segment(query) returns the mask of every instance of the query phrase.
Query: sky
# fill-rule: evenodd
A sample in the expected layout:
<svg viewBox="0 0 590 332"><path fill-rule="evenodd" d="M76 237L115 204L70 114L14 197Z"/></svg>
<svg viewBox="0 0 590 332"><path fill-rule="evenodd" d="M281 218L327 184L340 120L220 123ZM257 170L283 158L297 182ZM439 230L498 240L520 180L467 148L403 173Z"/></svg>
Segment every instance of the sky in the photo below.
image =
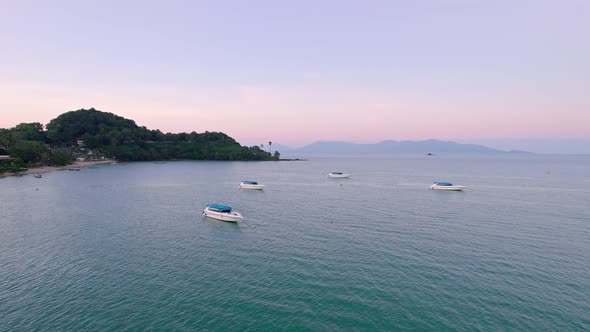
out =
<svg viewBox="0 0 590 332"><path fill-rule="evenodd" d="M248 145L270 142L298 147L317 140L337 140L366 143L388 140L440 139L485 144L510 149L527 149L537 152L590 152L590 0L512 0L480 1L476 0L356 1L335 0L261 1L110 1L54 1L0 0L0 127L11 127L22 122L46 122L67 111L91 107L133 119L140 125L166 132L195 131L221 131Z"/></svg>

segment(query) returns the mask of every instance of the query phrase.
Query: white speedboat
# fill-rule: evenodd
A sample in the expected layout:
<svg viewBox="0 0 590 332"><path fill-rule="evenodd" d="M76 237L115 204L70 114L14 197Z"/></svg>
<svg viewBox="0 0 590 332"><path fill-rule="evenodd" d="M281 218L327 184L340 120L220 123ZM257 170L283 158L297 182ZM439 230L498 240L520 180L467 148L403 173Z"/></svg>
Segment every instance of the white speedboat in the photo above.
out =
<svg viewBox="0 0 590 332"><path fill-rule="evenodd" d="M241 181L239 186L241 187L239 188L247 189L262 190L264 187L264 185L257 183L259 182L253 181Z"/></svg>
<svg viewBox="0 0 590 332"><path fill-rule="evenodd" d="M350 174L348 174L339 172L330 172L328 175L328 177L333 178L348 178L352 175Z"/></svg>
<svg viewBox="0 0 590 332"><path fill-rule="evenodd" d="M445 182L433 182L433 183L430 187L430 189L434 190L438 190L457 191L462 191L465 187L466 186L456 185L451 184L453 183Z"/></svg>
<svg viewBox="0 0 590 332"><path fill-rule="evenodd" d="M241 214L237 212L234 212L230 206L221 205L217 204L209 204L203 211L203 215L211 218L223 221L230 222L237 222L242 220L243 218Z"/></svg>

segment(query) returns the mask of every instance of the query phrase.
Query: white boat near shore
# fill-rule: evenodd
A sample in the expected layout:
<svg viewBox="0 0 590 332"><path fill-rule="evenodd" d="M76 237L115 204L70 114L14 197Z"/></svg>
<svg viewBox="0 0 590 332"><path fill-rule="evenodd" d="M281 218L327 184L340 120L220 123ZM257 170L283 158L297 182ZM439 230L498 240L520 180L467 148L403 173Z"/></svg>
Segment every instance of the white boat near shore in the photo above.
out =
<svg viewBox="0 0 590 332"><path fill-rule="evenodd" d="M261 184L260 184L256 181L241 181L239 186L243 189L262 190L265 186Z"/></svg>
<svg viewBox="0 0 590 332"><path fill-rule="evenodd" d="M350 174L339 172L330 172L328 175L328 177L333 178L348 178L352 175Z"/></svg>
<svg viewBox="0 0 590 332"><path fill-rule="evenodd" d="M243 216L238 212L234 212L230 206L221 205L217 204L209 204L203 211L204 216L218 220L229 222L237 222L243 220Z"/></svg>
<svg viewBox="0 0 590 332"><path fill-rule="evenodd" d="M458 185L453 185L452 183L446 182L440 182L436 181L438 182L433 182L433 183L430 187L430 189L435 190L457 191L462 191L465 187L466 186Z"/></svg>

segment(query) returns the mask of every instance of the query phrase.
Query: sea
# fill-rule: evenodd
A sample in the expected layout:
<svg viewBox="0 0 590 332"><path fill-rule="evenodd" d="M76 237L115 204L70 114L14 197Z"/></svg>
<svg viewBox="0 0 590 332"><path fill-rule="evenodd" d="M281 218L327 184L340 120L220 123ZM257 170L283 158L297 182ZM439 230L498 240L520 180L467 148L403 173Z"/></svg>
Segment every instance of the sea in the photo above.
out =
<svg viewBox="0 0 590 332"><path fill-rule="evenodd" d="M30 176L0 178L0 331L132 331L155 330L202 331L426 331L590 331L590 156L494 154L490 155L309 155L305 161L251 162L196 161L142 162L84 168L80 172L60 171L44 174L40 180ZM244 221L236 224L204 218L201 211L209 202L229 205L244 215ZM429 191L432 181L447 181L467 186L464 192ZM240 180L255 180L267 186L261 191L238 189ZM327 178L330 171L352 173L349 179Z"/></svg>

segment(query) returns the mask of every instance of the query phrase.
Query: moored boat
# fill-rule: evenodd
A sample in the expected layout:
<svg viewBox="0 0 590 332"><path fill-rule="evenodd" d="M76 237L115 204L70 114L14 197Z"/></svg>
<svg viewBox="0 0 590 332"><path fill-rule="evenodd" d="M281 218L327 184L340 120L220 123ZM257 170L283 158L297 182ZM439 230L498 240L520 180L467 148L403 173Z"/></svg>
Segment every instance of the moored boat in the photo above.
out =
<svg viewBox="0 0 590 332"><path fill-rule="evenodd" d="M430 189L435 190L457 191L462 191L465 187L466 186L458 185L453 185L452 183L448 182L443 182L435 181L430 187Z"/></svg>
<svg viewBox="0 0 590 332"><path fill-rule="evenodd" d="M42 175L40 174L36 174L35 173L34 178L42 178Z"/></svg>
<svg viewBox="0 0 590 332"><path fill-rule="evenodd" d="M231 207L223 205L217 204L209 204L203 211L203 215L211 218L223 221L230 222L235 222L242 221L243 217L240 213L233 211Z"/></svg>
<svg viewBox="0 0 590 332"><path fill-rule="evenodd" d="M352 175L350 174L339 172L330 172L328 175L328 177L333 178L348 178Z"/></svg>
<svg viewBox="0 0 590 332"><path fill-rule="evenodd" d="M264 185L260 184L256 181L241 181L239 186L241 187L239 188L247 189L262 190L264 187Z"/></svg>

